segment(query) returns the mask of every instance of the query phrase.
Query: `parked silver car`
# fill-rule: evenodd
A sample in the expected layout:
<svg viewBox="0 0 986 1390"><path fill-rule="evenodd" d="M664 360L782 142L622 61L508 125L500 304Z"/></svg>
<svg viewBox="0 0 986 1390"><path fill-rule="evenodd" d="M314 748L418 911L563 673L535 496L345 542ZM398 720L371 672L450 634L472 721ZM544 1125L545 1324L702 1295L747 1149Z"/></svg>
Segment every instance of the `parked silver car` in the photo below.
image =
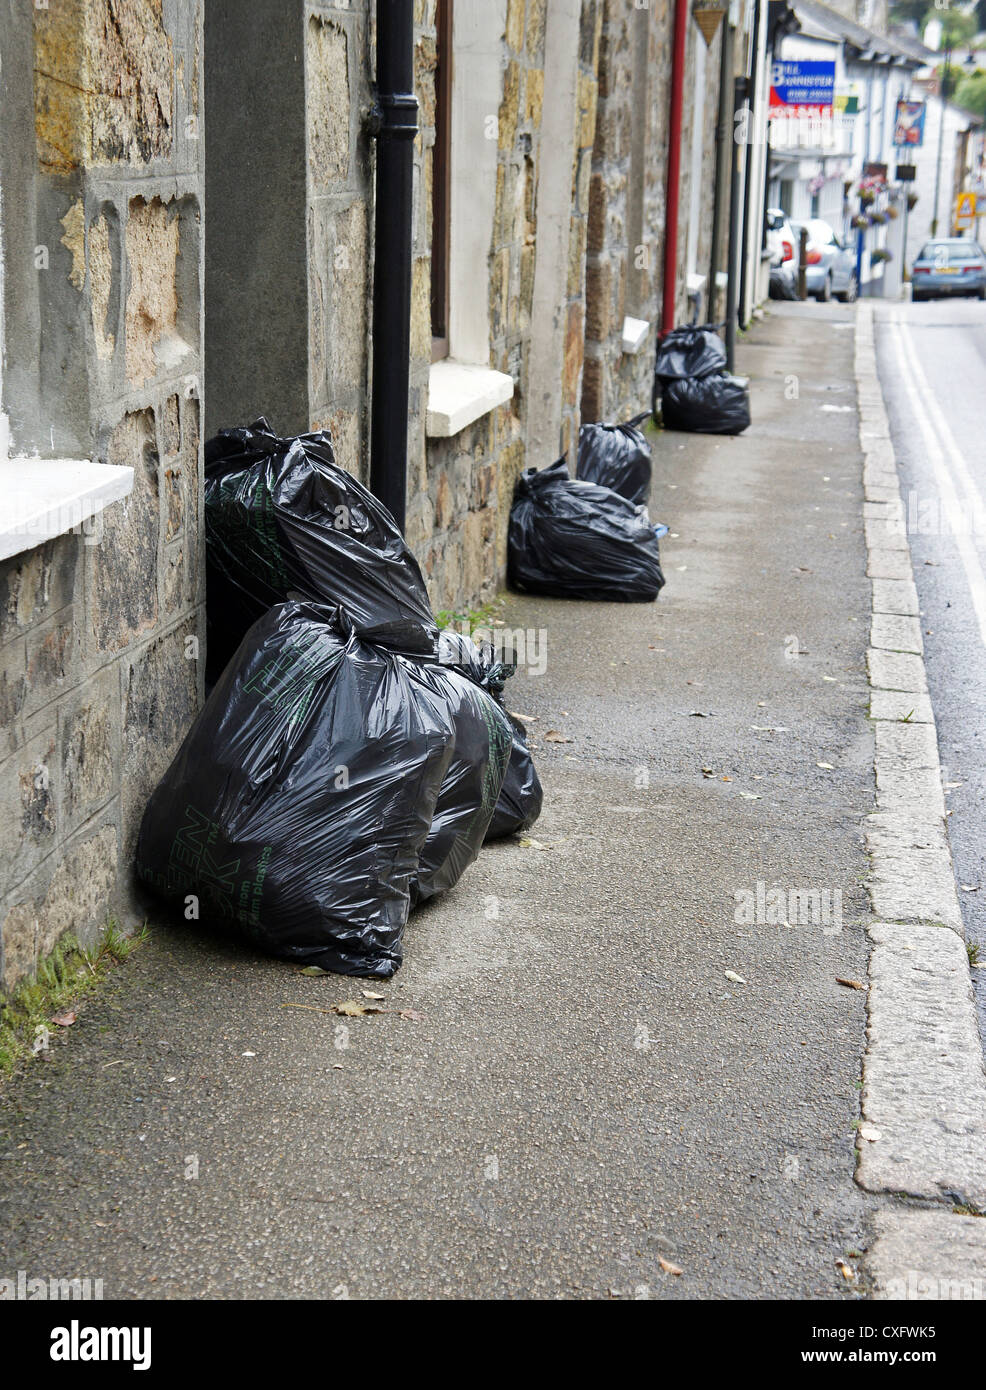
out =
<svg viewBox="0 0 986 1390"><path fill-rule="evenodd" d="M918 301L952 295L974 296L986 300L986 256L977 242L971 238L942 238L927 242L918 254L912 269L912 301Z"/></svg>
<svg viewBox="0 0 986 1390"><path fill-rule="evenodd" d="M793 222L792 227L796 237L800 237L801 225L807 229L808 237L806 256L806 286L808 294L823 302L835 298L844 302L854 302L858 293L855 250L844 244L829 224L821 219L810 219L802 224Z"/></svg>

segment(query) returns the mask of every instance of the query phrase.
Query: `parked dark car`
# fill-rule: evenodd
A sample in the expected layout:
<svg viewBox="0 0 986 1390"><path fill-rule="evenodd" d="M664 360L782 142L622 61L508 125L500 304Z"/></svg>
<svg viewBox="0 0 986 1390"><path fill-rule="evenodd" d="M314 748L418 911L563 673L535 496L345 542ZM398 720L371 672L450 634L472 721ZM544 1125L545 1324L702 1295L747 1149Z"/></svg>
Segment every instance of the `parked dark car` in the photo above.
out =
<svg viewBox="0 0 986 1390"><path fill-rule="evenodd" d="M971 296L986 300L986 254L973 238L941 238L927 242L921 250L912 267L912 300L917 301L954 295Z"/></svg>

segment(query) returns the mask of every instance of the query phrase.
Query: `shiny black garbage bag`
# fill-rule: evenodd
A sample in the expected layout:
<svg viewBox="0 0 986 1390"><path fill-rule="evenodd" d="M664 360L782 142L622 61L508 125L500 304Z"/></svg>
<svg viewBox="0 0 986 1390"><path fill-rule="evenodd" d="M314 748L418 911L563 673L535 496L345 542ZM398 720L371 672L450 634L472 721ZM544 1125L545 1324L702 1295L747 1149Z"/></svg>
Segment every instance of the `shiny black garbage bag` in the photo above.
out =
<svg viewBox="0 0 986 1390"><path fill-rule="evenodd" d="M526 730L521 722L507 712L511 728L509 761L494 812L485 834L487 842L529 829L540 815L543 802L543 790L528 743ZM481 648L470 638L447 629L439 635L439 660L460 672L489 692L501 709L506 709L503 693L505 679L514 674L514 667L495 661L492 651L485 646Z"/></svg>
<svg viewBox="0 0 986 1390"><path fill-rule="evenodd" d="M649 444L638 426L648 415L644 412L624 424L592 423L582 425L580 429L576 478L610 488L633 503L646 504L651 488L651 453Z"/></svg>
<svg viewBox="0 0 986 1390"><path fill-rule="evenodd" d="M750 409L749 379L722 372L701 378L666 383L662 397L662 420L665 428L684 431L736 435L748 428L751 422Z"/></svg>
<svg viewBox="0 0 986 1390"><path fill-rule="evenodd" d="M522 591L569 598L642 602L654 600L665 581L660 566L657 534L644 509L607 488L570 478L564 457L543 470L527 469L518 477L508 527L508 580L513 587Z"/></svg>
<svg viewBox="0 0 986 1390"><path fill-rule="evenodd" d="M659 382L689 378L699 378L724 369L728 363L725 344L715 330L715 325L685 325L673 329L659 340L656 352L654 375Z"/></svg>
<svg viewBox="0 0 986 1390"><path fill-rule="evenodd" d="M453 752L438 795L429 832L421 852L418 870L410 885L411 908L453 887L480 851L497 807L511 755L512 723L490 692L456 669L441 667L453 717L454 737Z"/></svg>
<svg viewBox="0 0 986 1390"><path fill-rule="evenodd" d="M222 676L146 808L137 845L137 873L143 882L182 909L197 898L199 921L229 926L275 956L345 974L390 977L400 966L402 937L421 853L432 826L436 802L456 749L455 713L462 701L453 676L430 658L420 624L397 623L359 631L344 612L304 601L276 605L252 627Z"/></svg>
<svg viewBox="0 0 986 1390"><path fill-rule="evenodd" d="M494 813L486 833L486 840L490 841L525 831L531 827L540 815L543 802L543 789L528 744L527 733L522 723L509 715L513 733L508 767Z"/></svg>
<svg viewBox="0 0 986 1390"><path fill-rule="evenodd" d="M273 605L295 596L345 608L357 625L371 626L409 618L437 636L425 584L418 565L390 512L357 481L337 465L328 431L280 439L262 417L249 427L222 431L205 445L205 511L208 593L208 680L214 682L238 646L248 627Z"/></svg>

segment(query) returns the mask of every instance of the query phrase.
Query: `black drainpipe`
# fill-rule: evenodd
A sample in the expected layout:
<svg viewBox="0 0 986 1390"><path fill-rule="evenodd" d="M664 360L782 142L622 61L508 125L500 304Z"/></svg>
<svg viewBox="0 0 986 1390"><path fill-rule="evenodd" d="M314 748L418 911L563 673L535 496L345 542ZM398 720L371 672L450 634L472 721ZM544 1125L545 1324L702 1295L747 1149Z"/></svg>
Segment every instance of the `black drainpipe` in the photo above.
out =
<svg viewBox="0 0 986 1390"><path fill-rule="evenodd" d="M403 532L406 516L412 230L413 141L418 131L413 69L413 0L378 0L376 46L377 94L371 129L377 140L375 203L370 489L388 508Z"/></svg>

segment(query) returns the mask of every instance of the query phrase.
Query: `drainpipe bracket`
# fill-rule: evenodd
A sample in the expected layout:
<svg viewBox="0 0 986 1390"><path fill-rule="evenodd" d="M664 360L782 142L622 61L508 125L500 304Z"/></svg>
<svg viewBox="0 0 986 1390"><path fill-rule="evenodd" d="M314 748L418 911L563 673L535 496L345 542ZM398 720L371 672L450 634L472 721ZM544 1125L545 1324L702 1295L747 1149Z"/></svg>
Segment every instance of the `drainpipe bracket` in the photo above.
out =
<svg viewBox="0 0 986 1390"><path fill-rule="evenodd" d="M413 140L418 133L418 101L414 92L377 94L367 116L366 127L369 134L376 138Z"/></svg>

